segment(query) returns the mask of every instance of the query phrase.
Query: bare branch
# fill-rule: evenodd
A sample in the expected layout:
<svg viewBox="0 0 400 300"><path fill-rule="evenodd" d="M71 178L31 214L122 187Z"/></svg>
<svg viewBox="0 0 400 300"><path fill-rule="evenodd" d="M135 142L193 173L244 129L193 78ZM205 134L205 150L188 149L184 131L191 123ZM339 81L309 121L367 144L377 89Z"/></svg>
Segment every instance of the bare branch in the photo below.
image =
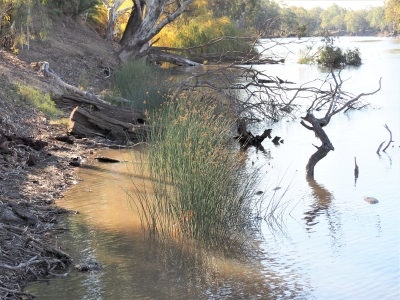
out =
<svg viewBox="0 0 400 300"><path fill-rule="evenodd" d="M361 97L366 96L372 95L380 91L381 87L381 79L383 78L380 78L379 83L379 88L376 90L372 92L368 93L362 93L357 96L354 98L346 102L346 103L342 105L342 107L338 109L333 111L331 114L331 116L332 116L342 111L346 108L350 106L352 104L360 99Z"/></svg>

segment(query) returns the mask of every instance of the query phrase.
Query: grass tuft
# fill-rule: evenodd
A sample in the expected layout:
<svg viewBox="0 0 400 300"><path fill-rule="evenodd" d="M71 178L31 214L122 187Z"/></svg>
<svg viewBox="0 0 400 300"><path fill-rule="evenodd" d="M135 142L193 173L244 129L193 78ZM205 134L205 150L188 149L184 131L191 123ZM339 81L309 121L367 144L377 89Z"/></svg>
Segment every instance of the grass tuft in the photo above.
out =
<svg viewBox="0 0 400 300"><path fill-rule="evenodd" d="M41 91L31 86L26 85L18 84L19 94L22 98L24 100L34 107L37 108L46 115L50 117L56 117L62 114L60 110L56 108L55 104L48 93L44 93Z"/></svg>

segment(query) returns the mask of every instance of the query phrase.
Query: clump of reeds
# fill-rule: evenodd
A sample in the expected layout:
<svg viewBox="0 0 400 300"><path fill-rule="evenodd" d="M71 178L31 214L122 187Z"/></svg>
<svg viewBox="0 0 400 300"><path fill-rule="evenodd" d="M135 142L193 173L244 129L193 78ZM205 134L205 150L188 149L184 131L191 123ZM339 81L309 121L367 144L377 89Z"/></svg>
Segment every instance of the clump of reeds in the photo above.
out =
<svg viewBox="0 0 400 300"><path fill-rule="evenodd" d="M124 102L123 104L129 107L140 110L148 109L152 109L160 104L164 102L171 86L169 79L170 72L157 66L150 65L144 61L138 60L126 62L119 71L117 71L113 80L113 88L114 96L124 98L132 101L129 103Z"/></svg>
<svg viewBox="0 0 400 300"><path fill-rule="evenodd" d="M183 236L208 243L219 244L242 239L244 231L252 226L253 221L257 219L255 211L259 206L254 197L254 191L259 181L256 172L249 173L244 167L240 151L229 133L233 127L233 121L216 103L192 91L190 94L162 105L159 110L147 116L152 127L148 140L151 145L146 153L146 164L142 164L143 171L152 181L152 189L155 193L142 193L138 191L134 201L144 223L150 232L179 237Z"/></svg>

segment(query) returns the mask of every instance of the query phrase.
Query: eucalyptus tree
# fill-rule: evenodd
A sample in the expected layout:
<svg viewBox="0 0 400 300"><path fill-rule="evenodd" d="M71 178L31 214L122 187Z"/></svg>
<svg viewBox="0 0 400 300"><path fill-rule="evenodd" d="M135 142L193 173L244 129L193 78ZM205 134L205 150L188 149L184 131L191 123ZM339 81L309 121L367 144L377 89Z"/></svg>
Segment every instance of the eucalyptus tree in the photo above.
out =
<svg viewBox="0 0 400 300"><path fill-rule="evenodd" d="M108 13L108 20L105 35L105 39L110 41L113 40L114 35L115 33L115 29L116 23L119 17L124 13L132 9L134 7L133 6L129 4L125 7L122 7L124 3L129 2L125 0L102 0L102 3L106 6Z"/></svg>
<svg viewBox="0 0 400 300"><path fill-rule="evenodd" d="M333 4L325 10L321 12L321 27L322 29L333 30L341 30L345 29L345 24L344 19L346 11L346 9L342 8L336 4Z"/></svg>
<svg viewBox="0 0 400 300"><path fill-rule="evenodd" d="M194 2L194 0L171 1L167 0L134 0L134 5L125 31L121 40L122 47L120 49L117 53L117 57L123 62L127 61L128 59L138 57L146 51L150 46L150 41L160 32L162 28L172 22L181 15L190 4Z"/></svg>
<svg viewBox="0 0 400 300"><path fill-rule="evenodd" d="M385 10L385 17L387 21L391 24L392 30L397 31L395 30L400 31L400 1L398 0L385 0L384 6Z"/></svg>
<svg viewBox="0 0 400 300"><path fill-rule="evenodd" d="M383 7L374 7L370 9L369 8L368 13L366 19L368 21L369 25L370 28L375 31L383 31L387 28L388 24L386 20L385 19L385 12Z"/></svg>
<svg viewBox="0 0 400 300"><path fill-rule="evenodd" d="M369 27L368 20L367 22L367 17L368 13L367 10L359 10L357 11L350 11L346 13L345 17L345 21L346 27L348 32L351 32L355 34L365 33L365 32Z"/></svg>

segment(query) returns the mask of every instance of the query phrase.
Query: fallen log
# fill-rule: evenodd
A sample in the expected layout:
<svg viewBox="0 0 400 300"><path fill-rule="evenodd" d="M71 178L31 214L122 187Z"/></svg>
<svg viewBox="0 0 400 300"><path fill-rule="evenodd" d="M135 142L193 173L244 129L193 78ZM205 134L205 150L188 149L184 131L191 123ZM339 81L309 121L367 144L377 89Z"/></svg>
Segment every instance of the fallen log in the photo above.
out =
<svg viewBox="0 0 400 300"><path fill-rule="evenodd" d="M148 125L134 125L133 122L125 122L118 119L109 117L98 111L92 111L82 107L77 106L71 113L69 123L68 130L69 134L75 135L78 138L98 136L121 143L132 142L134 143L143 141L146 136L148 129Z"/></svg>
<svg viewBox="0 0 400 300"><path fill-rule="evenodd" d="M78 95L68 94L60 97L54 97L53 99L57 106L66 109L73 109L70 116L68 129L68 133L80 138L93 137L98 136L121 143L125 143L128 141L135 143L142 141L146 135L148 127L145 123L146 118L143 112L136 110L111 105L107 103L97 101L94 99L89 99Z"/></svg>
<svg viewBox="0 0 400 300"><path fill-rule="evenodd" d="M243 56L237 56L215 55L197 55L199 56L189 58L191 62L192 61L199 63L207 62L207 64L218 63L232 63L238 65L243 65L266 64L274 64L285 63L285 59L274 60L274 59L267 58L259 59L252 56L247 57Z"/></svg>

